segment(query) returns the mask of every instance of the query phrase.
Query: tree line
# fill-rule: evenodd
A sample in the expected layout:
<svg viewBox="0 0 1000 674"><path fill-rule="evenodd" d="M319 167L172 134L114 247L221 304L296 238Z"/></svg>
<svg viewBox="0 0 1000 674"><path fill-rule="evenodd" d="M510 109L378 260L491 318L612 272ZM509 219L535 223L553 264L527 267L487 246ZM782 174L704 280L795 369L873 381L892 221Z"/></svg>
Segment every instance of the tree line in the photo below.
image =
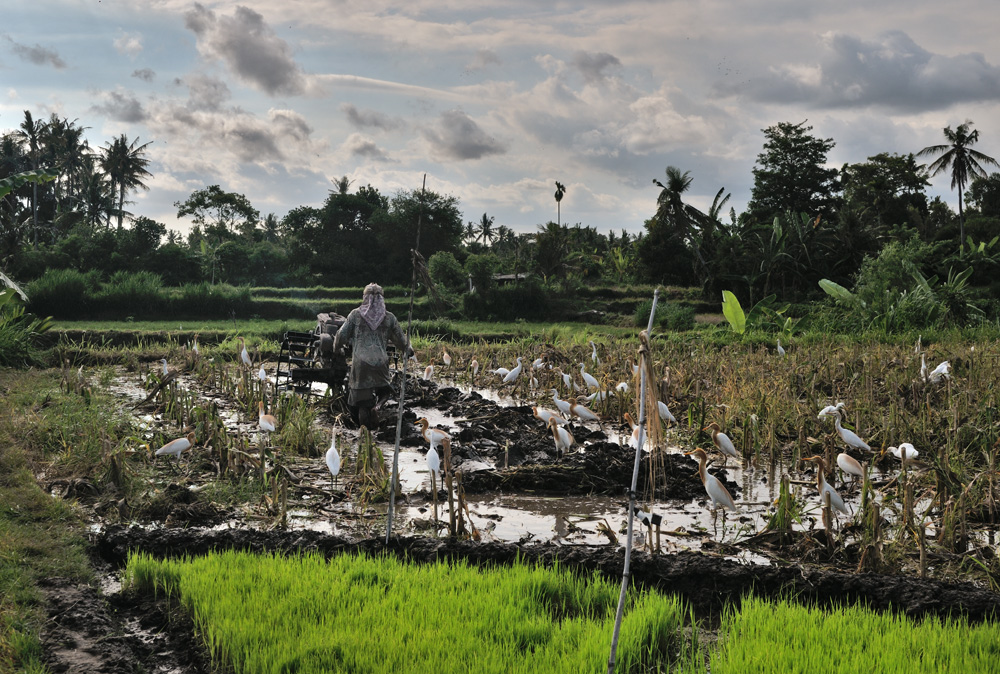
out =
<svg viewBox="0 0 1000 674"><path fill-rule="evenodd" d="M1000 223L1000 174L985 170L998 162L971 147L980 139L971 122L944 129L945 143L907 154L881 153L839 168L827 166L834 139L816 137L807 123L780 123L763 130L764 143L753 170L754 184L750 201L742 214L726 208L730 196L722 187L704 213L687 201L694 177L682 168L667 166L664 177L651 179L661 190L641 233L599 233L593 226L561 224L561 201L569 195L564 185L555 182L556 221L538 224L534 232L518 233L486 214L467 220L456 197L421 190L385 195L373 186L353 187L347 176L335 179L322 205L296 207L282 217L261 214L246 197L211 184L175 204L178 217L193 222L186 237L151 219L129 211L130 198L150 179L147 143L121 135L97 148L90 147L79 122L56 116L36 121L27 110L19 128L0 134L0 181L38 168L53 171L54 180L26 182L0 198L0 266L8 275L28 282L50 269L154 272L168 285L199 282L262 286L361 285L370 281L408 284L418 221L421 225L419 250L446 291L457 293L488 286L496 273L530 275L549 288L570 288L575 284L657 283L702 287L710 298L727 288L749 303L774 294L793 302L816 296L821 278L852 287L866 259L876 260L888 244L907 245L918 254L906 262L925 278L976 267L969 282L983 288L983 297L996 297L991 279L1000 255L996 237ZM958 214L941 199L927 197L930 176L947 172L958 195ZM928 166L918 158L934 157Z"/></svg>

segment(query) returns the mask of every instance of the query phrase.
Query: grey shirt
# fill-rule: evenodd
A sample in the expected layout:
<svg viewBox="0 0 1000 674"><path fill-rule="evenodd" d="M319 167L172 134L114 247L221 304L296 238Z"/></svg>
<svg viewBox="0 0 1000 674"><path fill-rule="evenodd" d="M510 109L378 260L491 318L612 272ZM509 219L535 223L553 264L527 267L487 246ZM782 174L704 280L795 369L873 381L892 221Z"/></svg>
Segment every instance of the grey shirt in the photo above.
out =
<svg viewBox="0 0 1000 674"><path fill-rule="evenodd" d="M352 343L352 360L349 377L349 388L353 390L360 389L375 389L390 385L389 362L387 351L387 345L390 340L406 357L409 345L398 321L391 312L387 312L376 330L372 330L361 314L359 309L354 309L349 314L346 321L337 334L334 346L335 351L348 343Z"/></svg>

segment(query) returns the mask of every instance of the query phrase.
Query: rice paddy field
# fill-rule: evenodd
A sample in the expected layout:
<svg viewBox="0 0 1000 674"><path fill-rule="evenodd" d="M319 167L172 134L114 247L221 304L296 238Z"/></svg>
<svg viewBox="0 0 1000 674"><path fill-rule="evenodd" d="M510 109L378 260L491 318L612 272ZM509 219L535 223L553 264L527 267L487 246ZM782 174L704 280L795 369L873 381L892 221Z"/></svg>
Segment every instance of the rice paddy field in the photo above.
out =
<svg viewBox="0 0 1000 674"><path fill-rule="evenodd" d="M995 671L995 618L1000 602L996 553L999 335L987 330L891 337L804 333L784 341L785 356L767 332L740 336L707 321L691 332L657 334L643 347L636 329L572 324L491 326L427 321L412 333L418 361L396 362L396 387L373 428L359 428L336 385L294 390L279 376L284 331L313 329L307 322L64 325L48 345L52 369L0 370L0 461L0 671L606 671L626 545L634 551L616 671ZM572 445L562 451L536 414L564 400L590 410L569 420ZM632 422L647 417L635 497L649 524L634 518L629 542L628 495L635 458ZM433 481L419 419L452 437ZM732 495L734 509L716 507L705 488L715 479ZM153 452L192 431L196 441L174 458ZM842 454L863 467L858 479L837 467ZM708 453L704 482L691 452L700 446ZM639 362L647 369L647 400L639 401ZM332 445L341 461L335 476L324 459ZM260 427L261 406L278 427L271 433ZM843 499L843 510L819 495L823 489ZM733 456L726 456L718 432L731 439ZM239 364L243 343L254 365Z"/></svg>

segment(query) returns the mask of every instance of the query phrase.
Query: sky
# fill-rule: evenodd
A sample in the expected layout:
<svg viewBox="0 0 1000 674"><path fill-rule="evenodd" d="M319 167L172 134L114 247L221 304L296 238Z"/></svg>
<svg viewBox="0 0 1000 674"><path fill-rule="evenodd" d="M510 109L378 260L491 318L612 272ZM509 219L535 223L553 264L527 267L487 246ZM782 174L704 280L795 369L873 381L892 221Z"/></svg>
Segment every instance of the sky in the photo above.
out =
<svg viewBox="0 0 1000 674"><path fill-rule="evenodd" d="M280 0L206 1L170 0L35 0L6 6L0 24L0 133L18 127L28 109L38 119L54 113L83 125L91 147L102 147L121 134L148 145L149 191L134 193L131 210L186 233L191 222L177 219L174 203L211 184L245 195L260 212L281 217L297 206L321 206L336 180L347 175L353 190L369 184L388 196L422 187L456 197L466 222L486 215L520 233L556 219L555 180L565 185L560 222L636 234L656 211L657 186L669 165L691 173L687 202L706 210L721 187L732 196L728 204L741 213L754 187L752 171L765 139L762 130L781 122L806 123L814 136L834 140L829 166L861 162L880 152L906 154L945 142L942 130L972 120L981 137L975 149L1000 158L1000 40L996 40L997 10L994 0L837 0L647 0L479 0ZM940 175L928 190L958 209L948 176Z"/></svg>

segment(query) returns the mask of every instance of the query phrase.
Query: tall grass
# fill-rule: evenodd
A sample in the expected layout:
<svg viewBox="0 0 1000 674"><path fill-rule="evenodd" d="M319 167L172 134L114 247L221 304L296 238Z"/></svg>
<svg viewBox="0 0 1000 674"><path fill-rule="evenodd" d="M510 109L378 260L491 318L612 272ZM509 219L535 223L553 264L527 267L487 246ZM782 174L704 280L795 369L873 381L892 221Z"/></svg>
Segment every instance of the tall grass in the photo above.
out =
<svg viewBox="0 0 1000 674"><path fill-rule="evenodd" d="M879 613L866 608L853 606L830 610L802 606L788 601L775 602L749 597L744 599L739 610L728 610L723 619L719 649L711 655L710 668L713 674L736 674L802 672L888 674L911 674L947 672L1000 672L1000 625L988 623L972 626L962 619L944 620L934 617L917 620L895 613Z"/></svg>
<svg viewBox="0 0 1000 674"><path fill-rule="evenodd" d="M604 672L618 591L614 584L594 576L587 580L564 571L517 565L505 569L477 570L463 563L408 564L389 557L341 556L327 561L318 556L284 557L225 552L189 560L158 561L142 554L131 556L126 572L131 586L144 593L157 589L179 599L203 635L215 665L241 672L294 671L299 673L338 671L391 672ZM684 635L686 613L678 600L653 593L636 594L623 623L618 654L619 672L691 670L704 659Z"/></svg>

